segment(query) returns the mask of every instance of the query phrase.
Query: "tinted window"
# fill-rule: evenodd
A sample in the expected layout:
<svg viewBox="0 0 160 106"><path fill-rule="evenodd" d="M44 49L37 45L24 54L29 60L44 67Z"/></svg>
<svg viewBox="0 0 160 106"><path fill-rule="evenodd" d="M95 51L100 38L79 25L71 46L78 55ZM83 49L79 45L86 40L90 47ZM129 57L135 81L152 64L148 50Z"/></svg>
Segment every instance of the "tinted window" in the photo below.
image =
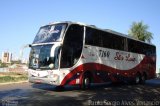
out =
<svg viewBox="0 0 160 106"><path fill-rule="evenodd" d="M78 25L72 25L68 28L68 32L67 30L64 41L62 48L61 66L61 68L67 68L71 67L75 64L76 64L79 59L81 55L83 44L83 27Z"/></svg>
<svg viewBox="0 0 160 106"><path fill-rule="evenodd" d="M91 28L87 27L86 30L86 39L85 40L86 44L96 46L102 46L102 37L101 39L102 34L101 31Z"/></svg>
<svg viewBox="0 0 160 106"><path fill-rule="evenodd" d="M85 42L86 44L95 46L104 47L108 48L121 50L125 50L124 47L124 39L126 38L119 36L115 35L104 31L102 31L95 29L87 27L86 30L86 37Z"/></svg>
<svg viewBox="0 0 160 106"><path fill-rule="evenodd" d="M114 49L121 50L125 50L124 47L124 38L123 37L112 34L110 34L111 38L110 41L112 45L113 50Z"/></svg>
<svg viewBox="0 0 160 106"><path fill-rule="evenodd" d="M128 51L131 52L142 54L148 55L149 56L157 54L156 53L155 47L151 45L146 44L141 42L130 39L128 39Z"/></svg>
<svg viewBox="0 0 160 106"><path fill-rule="evenodd" d="M138 46L136 41L132 40L133 39L128 39L127 43L128 41L128 50L129 52L133 52L136 53L137 51L137 46Z"/></svg>
<svg viewBox="0 0 160 106"><path fill-rule="evenodd" d="M103 32L102 39L103 37L102 41L103 43L103 47L109 48L113 48L114 44L115 43L111 40L113 39L112 35L106 32Z"/></svg>
<svg viewBox="0 0 160 106"><path fill-rule="evenodd" d="M144 53L149 56L153 56L156 55L156 51L154 46L148 45L146 44L145 46Z"/></svg>

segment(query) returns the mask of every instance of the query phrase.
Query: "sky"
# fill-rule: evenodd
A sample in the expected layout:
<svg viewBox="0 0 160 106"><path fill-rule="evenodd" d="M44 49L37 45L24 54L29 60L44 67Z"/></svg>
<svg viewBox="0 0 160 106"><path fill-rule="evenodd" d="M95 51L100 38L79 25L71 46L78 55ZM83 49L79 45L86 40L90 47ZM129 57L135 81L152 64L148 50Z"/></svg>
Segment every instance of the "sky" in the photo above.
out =
<svg viewBox="0 0 160 106"><path fill-rule="evenodd" d="M157 48L157 71L160 67L160 29L160 12L159 14L160 6L160 0L0 0L0 54L4 51L8 51L13 53L13 55L18 57L21 47L27 44L31 44L40 26L45 25L51 22L60 21L67 21L82 22L88 24L94 25L100 28L105 29L111 29L122 33L127 34L130 27L133 22L138 22L142 21L149 26L149 31L153 33L153 38L152 42Z"/></svg>

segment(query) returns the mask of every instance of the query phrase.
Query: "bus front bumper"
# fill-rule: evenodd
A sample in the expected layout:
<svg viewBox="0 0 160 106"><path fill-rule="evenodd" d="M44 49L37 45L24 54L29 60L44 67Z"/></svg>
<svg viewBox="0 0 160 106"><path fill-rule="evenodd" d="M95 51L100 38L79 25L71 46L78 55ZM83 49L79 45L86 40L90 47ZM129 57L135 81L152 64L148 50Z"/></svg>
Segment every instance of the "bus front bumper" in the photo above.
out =
<svg viewBox="0 0 160 106"><path fill-rule="evenodd" d="M60 84L58 79L54 80L53 78L47 78L33 77L29 77L29 82L34 83L41 83L48 84L56 86L59 86Z"/></svg>

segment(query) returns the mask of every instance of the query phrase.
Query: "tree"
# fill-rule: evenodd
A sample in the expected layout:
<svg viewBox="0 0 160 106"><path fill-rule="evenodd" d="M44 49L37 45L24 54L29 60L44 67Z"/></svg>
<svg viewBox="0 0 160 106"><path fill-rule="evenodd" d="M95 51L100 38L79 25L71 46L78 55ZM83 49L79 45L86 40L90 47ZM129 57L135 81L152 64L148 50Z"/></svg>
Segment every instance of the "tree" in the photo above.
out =
<svg viewBox="0 0 160 106"><path fill-rule="evenodd" d="M151 43L151 39L153 39L153 35L152 37L153 34L152 33L148 31L148 27L149 29L148 25L143 24L142 20L141 22L133 22L130 29L129 28L128 35L131 36L136 39L141 40L146 42Z"/></svg>

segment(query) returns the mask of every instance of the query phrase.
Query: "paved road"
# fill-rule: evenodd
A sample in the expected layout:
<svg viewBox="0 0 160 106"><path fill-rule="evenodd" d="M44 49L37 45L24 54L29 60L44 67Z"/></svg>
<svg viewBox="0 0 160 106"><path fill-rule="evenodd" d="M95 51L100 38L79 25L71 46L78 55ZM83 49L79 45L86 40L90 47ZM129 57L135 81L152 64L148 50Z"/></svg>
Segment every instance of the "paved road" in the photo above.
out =
<svg viewBox="0 0 160 106"><path fill-rule="evenodd" d="M65 91L55 91L55 88L49 85L41 84L37 84L25 83L0 86L0 105L7 106L18 106L16 105L30 106L35 105L33 106L38 106L42 105L47 106L59 106L64 105L68 106L83 105L121 105L130 106L137 105L141 106L142 105L146 105L150 106L151 105L155 105L159 106L160 104L160 80L156 79L158 80L154 80L146 81L148 82L144 85L138 85L118 84L111 84L98 86L94 86L93 89L84 91L76 87L75 88L67 87Z"/></svg>

